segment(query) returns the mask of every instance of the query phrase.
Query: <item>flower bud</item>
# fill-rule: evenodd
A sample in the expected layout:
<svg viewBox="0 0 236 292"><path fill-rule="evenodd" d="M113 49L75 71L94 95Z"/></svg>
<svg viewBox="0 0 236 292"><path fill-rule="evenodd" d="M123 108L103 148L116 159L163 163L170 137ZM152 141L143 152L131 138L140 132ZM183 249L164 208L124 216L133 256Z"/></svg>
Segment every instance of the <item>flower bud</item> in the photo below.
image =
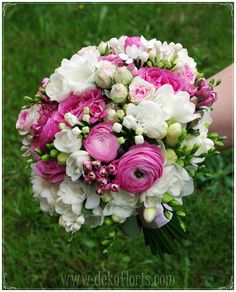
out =
<svg viewBox="0 0 236 292"><path fill-rule="evenodd" d="M121 103L125 102L126 98L127 98L128 92L127 88L121 83L116 83L118 84L113 85L110 93L110 97L113 101L115 103Z"/></svg>
<svg viewBox="0 0 236 292"><path fill-rule="evenodd" d="M122 110L118 110L116 114L118 118L122 120L125 115L125 112Z"/></svg>
<svg viewBox="0 0 236 292"><path fill-rule="evenodd" d="M176 162L177 158L177 156L174 150L170 148L168 149L166 149L166 157L168 162L172 163L172 164Z"/></svg>
<svg viewBox="0 0 236 292"><path fill-rule="evenodd" d="M114 123L112 128L114 132L119 133L120 133L122 129L122 125L119 123Z"/></svg>
<svg viewBox="0 0 236 292"><path fill-rule="evenodd" d="M106 166L102 166L99 170L98 172L100 176L104 177L108 175L107 167Z"/></svg>
<svg viewBox="0 0 236 292"><path fill-rule="evenodd" d="M162 203L168 203L173 200L172 196L170 194L166 193L165 193L162 198Z"/></svg>
<svg viewBox="0 0 236 292"><path fill-rule="evenodd" d="M139 136L143 134L143 129L141 128L137 128L135 132L137 136L138 135Z"/></svg>
<svg viewBox="0 0 236 292"><path fill-rule="evenodd" d="M96 176L94 172L92 171L87 174L89 175L87 175L90 180L95 180L96 178Z"/></svg>
<svg viewBox="0 0 236 292"><path fill-rule="evenodd" d="M71 128L67 127L65 123L59 123L58 127L59 127L60 130L69 129Z"/></svg>
<svg viewBox="0 0 236 292"><path fill-rule="evenodd" d="M49 154L45 154L41 156L41 160L44 161L48 160L50 157L50 155Z"/></svg>
<svg viewBox="0 0 236 292"><path fill-rule="evenodd" d="M114 76L116 84L117 83L121 83L125 85L129 85L133 78L133 77L130 71L124 66L119 68L118 68Z"/></svg>
<svg viewBox="0 0 236 292"><path fill-rule="evenodd" d="M113 122L117 120L116 111L113 109L109 109L108 112L108 120Z"/></svg>
<svg viewBox="0 0 236 292"><path fill-rule="evenodd" d="M75 127L71 130L73 135L77 137L83 132L78 128L80 127Z"/></svg>
<svg viewBox="0 0 236 292"><path fill-rule="evenodd" d="M110 201L112 198L109 192L105 192L101 197L102 201L106 203Z"/></svg>
<svg viewBox="0 0 236 292"><path fill-rule="evenodd" d="M107 168L108 168L108 170L109 174L114 175L117 173L117 167L115 165L111 164L109 164Z"/></svg>
<svg viewBox="0 0 236 292"><path fill-rule="evenodd" d="M157 211L157 209L152 207L148 208L144 208L143 216L145 221L148 223L152 222L154 219L156 215Z"/></svg>
<svg viewBox="0 0 236 292"><path fill-rule="evenodd" d="M156 56L156 51L157 50L153 49L151 50L150 50L149 54L149 58L152 60L154 60Z"/></svg>
<svg viewBox="0 0 236 292"><path fill-rule="evenodd" d="M57 157L58 164L62 165L66 165L66 161L69 156L69 155L70 154L61 152Z"/></svg>
<svg viewBox="0 0 236 292"><path fill-rule="evenodd" d="M102 41L101 41L98 46L97 48L100 54L103 55L105 54L108 46L108 44Z"/></svg>
<svg viewBox="0 0 236 292"><path fill-rule="evenodd" d="M114 214L112 216L112 220L117 223L122 223L126 220L124 219L123 219Z"/></svg>
<svg viewBox="0 0 236 292"><path fill-rule="evenodd" d="M115 184L112 184L111 186L111 190L114 192L118 192L120 189L119 185Z"/></svg>
<svg viewBox="0 0 236 292"><path fill-rule="evenodd" d="M50 156L54 158L56 158L59 154L60 152L58 150L54 149L53 148L50 152Z"/></svg>
<svg viewBox="0 0 236 292"><path fill-rule="evenodd" d="M90 110L89 107L84 107L83 110L84 115L85 114L89 114Z"/></svg>
<svg viewBox="0 0 236 292"><path fill-rule="evenodd" d="M125 143L125 138L123 137L119 137L117 140L117 141L120 145Z"/></svg>
<svg viewBox="0 0 236 292"><path fill-rule="evenodd" d="M89 123L90 117L90 115L88 114L84 114L82 120L88 123Z"/></svg>
<svg viewBox="0 0 236 292"><path fill-rule="evenodd" d="M101 186L103 186L107 185L108 181L106 178L102 177L98 178L97 177L97 182L100 183Z"/></svg>
<svg viewBox="0 0 236 292"><path fill-rule="evenodd" d="M89 127L87 126L82 128L82 132L85 134L89 133Z"/></svg>
<svg viewBox="0 0 236 292"><path fill-rule="evenodd" d="M144 137L141 135L137 135L139 136L135 136L135 144L139 145L137 144L143 144L144 142Z"/></svg>
<svg viewBox="0 0 236 292"><path fill-rule="evenodd" d="M181 124L176 122L176 123L171 124L168 129L167 131L166 140L167 138L167 143L173 146L178 143L178 138L181 134L182 133L182 129Z"/></svg>
<svg viewBox="0 0 236 292"><path fill-rule="evenodd" d="M101 61L98 66L98 68L95 74L95 81L98 86L102 88L107 89L111 88L112 82L112 80L116 71L116 66L110 62L106 61Z"/></svg>
<svg viewBox="0 0 236 292"><path fill-rule="evenodd" d="M68 125L74 126L79 123L79 121L77 117L69 112L64 115L65 120L70 124Z"/></svg>

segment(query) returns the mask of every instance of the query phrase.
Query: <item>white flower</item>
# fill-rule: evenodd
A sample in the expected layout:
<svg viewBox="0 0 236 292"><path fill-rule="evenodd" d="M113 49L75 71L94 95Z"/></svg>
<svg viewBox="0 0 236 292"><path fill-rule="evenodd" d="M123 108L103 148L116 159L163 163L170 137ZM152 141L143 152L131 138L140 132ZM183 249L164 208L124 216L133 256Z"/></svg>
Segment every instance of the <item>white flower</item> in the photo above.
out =
<svg viewBox="0 0 236 292"><path fill-rule="evenodd" d="M108 43L106 42L101 41L98 46L97 48L100 54L103 55L104 55L108 46Z"/></svg>
<svg viewBox="0 0 236 292"><path fill-rule="evenodd" d="M199 115L194 113L195 111L195 105L190 100L190 95L186 92L180 91L176 93L174 93L174 91L171 85L167 84L166 84L162 86L156 91L156 95L154 101L161 106L166 113L167 115L167 119L170 119L174 122L187 123L199 117Z"/></svg>
<svg viewBox="0 0 236 292"><path fill-rule="evenodd" d="M112 80L116 71L116 66L110 62L108 61L100 61L97 66L97 68L95 76L95 81L96 83L99 87L107 89L111 87L112 83Z"/></svg>
<svg viewBox="0 0 236 292"><path fill-rule="evenodd" d="M34 197L39 200L42 211L47 212L51 215L54 213L56 200L57 198L57 194L59 187L59 185L50 183L43 179L42 177L36 175L34 176L33 176L31 181L34 194Z"/></svg>
<svg viewBox="0 0 236 292"><path fill-rule="evenodd" d="M128 104L126 111L126 115L124 118L123 124L126 128L135 130L140 129L150 138L162 139L166 134L167 130L166 115L165 111L156 103L153 101L145 101L147 100L141 102L137 105L132 104Z"/></svg>
<svg viewBox="0 0 236 292"><path fill-rule="evenodd" d="M91 159L88 152L81 150L80 150L71 154L68 158L66 162L66 173L70 178L71 176L72 181L75 181L82 175L83 171L83 162Z"/></svg>
<svg viewBox="0 0 236 292"><path fill-rule="evenodd" d="M54 143L55 147L60 151L66 153L71 153L77 151L81 148L82 144L82 140L75 135L73 134L72 130L68 130L66 129L56 133Z"/></svg>
<svg viewBox="0 0 236 292"><path fill-rule="evenodd" d="M100 57L100 53L98 49L97 50L96 46L86 46L88 47L84 47L80 50L79 50L77 54L87 59L87 58L91 58L92 55L92 58L96 60L96 59Z"/></svg>
<svg viewBox="0 0 236 292"><path fill-rule="evenodd" d="M117 68L117 70L114 77L115 78L115 82L117 83L121 83L125 85L131 84L129 83L132 81L133 77L131 73L127 68L128 67L125 66Z"/></svg>
<svg viewBox="0 0 236 292"><path fill-rule="evenodd" d="M144 137L142 135L138 135L134 137L135 139L135 144L139 145L137 144L143 144L144 142Z"/></svg>
<svg viewBox="0 0 236 292"><path fill-rule="evenodd" d="M118 54L126 52L125 51L124 47L126 36L121 36L119 39L115 38L113 38L108 42L110 47L111 47L112 51L113 49L114 54Z"/></svg>
<svg viewBox="0 0 236 292"><path fill-rule="evenodd" d="M111 89L110 94L110 98L114 101L112 102L119 103L123 103L125 101L128 94L127 88L121 83L116 83L118 84L114 84Z"/></svg>
<svg viewBox="0 0 236 292"><path fill-rule="evenodd" d="M187 65L194 71L192 72L196 72L196 65L197 65L193 58L190 57L189 58L187 49L181 49L177 54L176 66L176 70L178 71L182 71L185 65Z"/></svg>
<svg viewBox="0 0 236 292"><path fill-rule="evenodd" d="M70 86L66 77L64 76L59 72L54 72L50 77L50 81L47 86L46 88L46 92L50 99L59 102L66 98L72 91L71 87Z"/></svg>
<svg viewBox="0 0 236 292"><path fill-rule="evenodd" d="M114 123L112 128L114 132L119 133L120 133L122 129L122 125L121 124L116 122L117 123Z"/></svg>
<svg viewBox="0 0 236 292"><path fill-rule="evenodd" d="M145 100L149 100L153 99L155 95L156 89L154 85L148 82L141 78L142 77L136 76L138 77L135 77L129 86L129 98L131 102L137 104L142 101Z"/></svg>
<svg viewBox="0 0 236 292"><path fill-rule="evenodd" d="M107 216L114 215L121 219L125 219L129 217L134 214L136 209L139 198L139 197L125 191L119 191L118 193L116 192L111 192L112 199L107 204L103 211L104 216Z"/></svg>
<svg viewBox="0 0 236 292"><path fill-rule="evenodd" d="M30 147L32 143L33 139L33 136L32 136L28 134L28 135L23 136L22 140L21 141L23 145L22 146L20 150L23 152L22 156L24 157L31 156L31 147Z"/></svg>
<svg viewBox="0 0 236 292"><path fill-rule="evenodd" d="M155 183L152 187L142 194L140 198L141 202L145 202L144 203L145 208L154 207L161 202L161 200L164 194L167 193L171 194L174 198L182 202L182 197L192 194L194 190L193 181L186 170L177 164L164 167L163 175Z"/></svg>
<svg viewBox="0 0 236 292"><path fill-rule="evenodd" d="M50 77L50 81L46 88L46 92L50 99L59 102L66 98L72 91L77 94L87 89L95 86L94 79L95 68L95 64L98 62L96 54L88 51L82 55L84 56L77 55L79 54L74 54L70 60L66 59L63 59L60 67L56 69L54 73Z"/></svg>
<svg viewBox="0 0 236 292"><path fill-rule="evenodd" d="M63 215L62 214L59 218L59 222L57 223L63 227L64 227L67 232L75 232L79 230L80 230L81 226L85 223L85 219L83 214L76 216L72 213L71 214Z"/></svg>

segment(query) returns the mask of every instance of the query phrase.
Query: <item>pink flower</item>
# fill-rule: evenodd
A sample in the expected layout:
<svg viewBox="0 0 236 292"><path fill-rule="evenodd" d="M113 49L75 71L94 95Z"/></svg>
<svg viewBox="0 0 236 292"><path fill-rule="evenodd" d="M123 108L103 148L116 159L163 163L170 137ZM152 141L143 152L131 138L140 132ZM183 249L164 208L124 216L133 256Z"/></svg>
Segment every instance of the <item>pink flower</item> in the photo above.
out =
<svg viewBox="0 0 236 292"><path fill-rule="evenodd" d="M211 106L217 99L217 93L213 91L209 84L205 81L207 80L201 79L198 86L198 90L194 94L198 99L197 107L204 106Z"/></svg>
<svg viewBox="0 0 236 292"><path fill-rule="evenodd" d="M112 133L112 125L108 123L104 122L99 124L92 128L92 129L89 133L87 138L84 141L84 146L87 151L91 156L97 160L105 162L109 162L115 159L117 155L117 152L119 148L119 143L118 145L117 139Z"/></svg>
<svg viewBox="0 0 236 292"><path fill-rule="evenodd" d="M132 37L127 37L125 40L125 45L124 45L126 49L129 45L130 46L135 45L136 47L140 47L140 37L134 36Z"/></svg>
<svg viewBox="0 0 236 292"><path fill-rule="evenodd" d="M102 56L99 58L99 61L108 61L118 66L118 67L122 67L123 65L123 60L116 55L114 55L110 54L112 55Z"/></svg>
<svg viewBox="0 0 236 292"><path fill-rule="evenodd" d="M31 126L38 121L38 120L40 116L39 109L41 108L37 105L27 109L21 110L21 112L19 114L18 119L16 123L16 128L22 136L30 132L31 130Z"/></svg>
<svg viewBox="0 0 236 292"><path fill-rule="evenodd" d="M64 167L59 165L56 161L57 160L50 160L46 161L39 161L33 165L33 169L36 174L42 177L46 180L51 183L58 183L62 181L63 181L66 172Z"/></svg>
<svg viewBox="0 0 236 292"><path fill-rule="evenodd" d="M138 76L142 77L145 80L153 84L158 88L165 84L170 84L173 88L175 92L179 91L183 91L187 90L187 84L185 80L177 74L169 70L156 68L152 67L144 67L138 70Z"/></svg>
<svg viewBox="0 0 236 292"><path fill-rule="evenodd" d="M136 76L132 81L130 85L129 86L129 97L130 101L137 104L142 101L145 100L150 100L154 97L156 90L155 86L152 84L146 81L140 77L138 76Z"/></svg>
<svg viewBox="0 0 236 292"><path fill-rule="evenodd" d="M76 116L79 120L82 120L84 107L89 107L90 111L90 123L94 123L98 121L100 118L104 118L106 115L105 106L105 102L102 96L102 93L100 89L94 88L96 89L91 89L82 93L81 95L75 95L73 94L71 95L60 103L58 108L58 112L63 116L68 112L69 112Z"/></svg>
<svg viewBox="0 0 236 292"><path fill-rule="evenodd" d="M144 144L132 146L117 162L117 172L116 177L114 183L118 184L121 188L131 193L141 193L149 189L153 185L156 180L162 176L163 170L163 163L164 161L160 149L156 146L145 142Z"/></svg>

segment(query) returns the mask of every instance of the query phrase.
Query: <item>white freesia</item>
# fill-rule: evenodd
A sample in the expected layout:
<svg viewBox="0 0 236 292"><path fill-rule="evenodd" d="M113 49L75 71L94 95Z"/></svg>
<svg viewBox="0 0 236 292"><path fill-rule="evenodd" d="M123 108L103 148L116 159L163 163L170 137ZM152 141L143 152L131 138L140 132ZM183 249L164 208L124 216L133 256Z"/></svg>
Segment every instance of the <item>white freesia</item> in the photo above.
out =
<svg viewBox="0 0 236 292"><path fill-rule="evenodd" d="M21 141L22 142L22 146L20 150L23 152L22 156L24 157L31 156L31 145L33 140L33 136L32 136L28 134L24 136L23 137Z"/></svg>
<svg viewBox="0 0 236 292"><path fill-rule="evenodd" d="M116 38L112 38L108 43L110 47L113 51L114 54L118 54L126 52L125 51L124 47L126 36L122 36L118 39Z"/></svg>
<svg viewBox="0 0 236 292"><path fill-rule="evenodd" d="M177 53L176 66L176 70L179 71L183 70L184 66L187 65L196 73L196 67L197 63L194 60L194 59L188 56L188 52L187 49L182 49Z"/></svg>
<svg viewBox="0 0 236 292"><path fill-rule="evenodd" d="M67 215L61 215L59 218L59 222L57 223L63 227L64 227L67 232L75 232L80 230L81 226L85 223L85 219L83 214L77 216L72 213L68 213Z"/></svg>
<svg viewBox="0 0 236 292"><path fill-rule="evenodd" d="M46 92L50 99L59 102L66 98L69 93L73 92L78 94L87 89L95 86L94 79L95 69L95 65L98 62L96 54L88 51L81 56L78 54L74 54L70 60L66 59L63 59L60 67L56 69L54 73L50 77L50 81L46 88Z"/></svg>
<svg viewBox="0 0 236 292"><path fill-rule="evenodd" d="M154 100L166 113L167 119L171 119L174 122L187 123L199 117L199 115L195 113L195 105L190 100L190 96L187 92L181 91L175 93L173 88L170 84L166 84L162 86L156 91L156 94Z"/></svg>
<svg viewBox="0 0 236 292"><path fill-rule="evenodd" d="M65 120L69 123L69 125L73 127L74 126L80 123L80 122L76 116L69 112L64 115Z"/></svg>
<svg viewBox="0 0 236 292"><path fill-rule="evenodd" d="M54 213L55 209L55 205L57 197L57 193L59 188L59 184L53 184L48 182L40 176L34 175L31 180L33 189L34 197L39 200L42 211L47 212L51 215Z"/></svg>
<svg viewBox="0 0 236 292"><path fill-rule="evenodd" d="M82 175L83 171L83 162L89 160L90 160L90 158L89 153L83 150L79 150L79 151L74 152L70 155L66 161L66 174L70 177L72 181L76 181Z"/></svg>
<svg viewBox="0 0 236 292"><path fill-rule="evenodd" d="M167 193L171 194L174 198L182 202L182 197L192 194L194 190L193 181L186 170L182 167L177 164L164 167L163 175L157 180L153 186L141 195L140 200L146 208L153 207L160 203L164 194Z"/></svg>
<svg viewBox="0 0 236 292"><path fill-rule="evenodd" d="M125 219L129 217L134 214L139 200L139 197L125 191L122 190L117 193L118 192L111 192L112 199L109 201L103 211L104 216L107 216L114 215L121 219Z"/></svg>
<svg viewBox="0 0 236 292"><path fill-rule="evenodd" d="M75 135L74 134L72 130L65 129L55 134L54 146L60 151L66 153L72 153L76 151L80 150L80 149L82 145L82 140Z"/></svg>
<svg viewBox="0 0 236 292"><path fill-rule="evenodd" d="M124 117L123 124L126 128L135 130L140 129L150 138L162 139L166 135L167 129L167 123L164 121L167 120L165 111L158 104L153 101L145 101L147 100L141 102L137 105L132 104L128 104L126 111L126 116Z"/></svg>

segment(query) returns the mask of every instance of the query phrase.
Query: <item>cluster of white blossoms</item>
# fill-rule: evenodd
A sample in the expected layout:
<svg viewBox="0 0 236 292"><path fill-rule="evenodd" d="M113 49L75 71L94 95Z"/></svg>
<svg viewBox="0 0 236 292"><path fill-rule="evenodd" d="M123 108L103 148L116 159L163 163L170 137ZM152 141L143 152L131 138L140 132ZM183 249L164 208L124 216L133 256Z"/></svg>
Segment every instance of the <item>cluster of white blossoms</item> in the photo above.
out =
<svg viewBox="0 0 236 292"><path fill-rule="evenodd" d="M143 37L133 37L121 36L95 46L89 46L80 50L69 59L63 59L60 65L50 77L44 79L35 98L26 97L29 104L20 114L16 126L20 135L24 136L22 141L24 156L31 156L29 162L32 167L32 181L34 196L40 203L41 209L46 213L59 215L59 223L69 232L75 232L85 224L94 227L102 225L107 217L122 225L130 216L139 216L148 227L149 222L159 228L170 221L175 212L175 207L183 205L183 197L192 194L194 190L193 178L207 155L215 151L215 140L209 136L208 130L211 123L211 107L216 98L213 85L208 83L197 71L194 59L188 56L188 51L179 44L163 42L156 39L148 40Z"/></svg>

